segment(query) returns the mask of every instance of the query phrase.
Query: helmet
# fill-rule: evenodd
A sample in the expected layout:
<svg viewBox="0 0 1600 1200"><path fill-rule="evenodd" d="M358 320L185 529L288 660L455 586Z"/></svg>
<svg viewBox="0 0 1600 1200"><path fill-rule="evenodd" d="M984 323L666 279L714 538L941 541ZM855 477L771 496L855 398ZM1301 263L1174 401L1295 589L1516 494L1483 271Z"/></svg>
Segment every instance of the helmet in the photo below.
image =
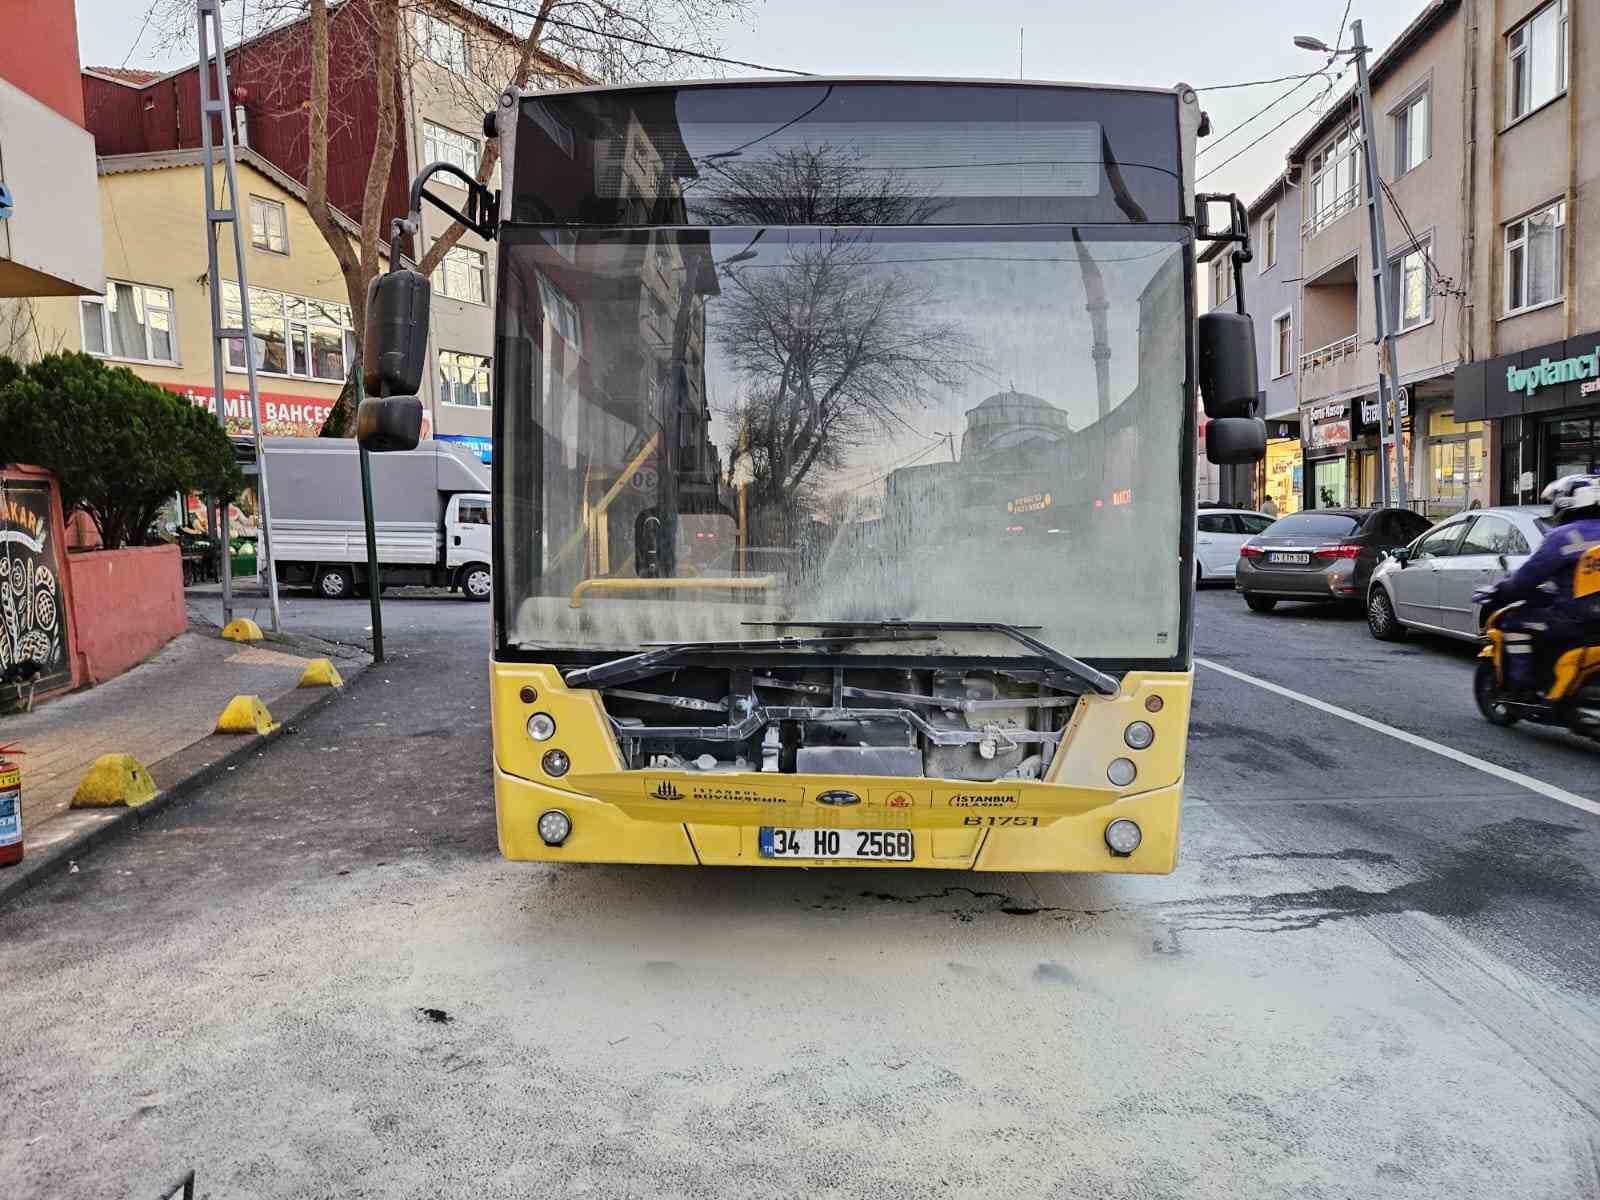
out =
<svg viewBox="0 0 1600 1200"><path fill-rule="evenodd" d="M1557 525L1582 519L1600 519L1600 476L1584 474L1572 474L1557 480L1543 490L1542 499L1552 505L1552 519Z"/></svg>

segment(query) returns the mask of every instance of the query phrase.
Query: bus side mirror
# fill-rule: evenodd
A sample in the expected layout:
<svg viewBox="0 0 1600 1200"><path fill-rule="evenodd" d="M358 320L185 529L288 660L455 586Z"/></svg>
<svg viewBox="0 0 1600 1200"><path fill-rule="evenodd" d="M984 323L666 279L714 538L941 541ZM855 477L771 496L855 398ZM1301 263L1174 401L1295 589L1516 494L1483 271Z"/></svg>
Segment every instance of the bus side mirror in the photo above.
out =
<svg viewBox="0 0 1600 1200"><path fill-rule="evenodd" d="M1206 455L1210 462L1221 465L1251 464L1263 461L1266 451L1266 426L1262 419L1254 417L1226 417L1209 420L1205 428Z"/></svg>
<svg viewBox="0 0 1600 1200"><path fill-rule="evenodd" d="M367 397L362 400L357 411L357 440L360 446L369 452L405 451L415 449L420 442L423 414L422 402L415 395L405 396Z"/></svg>
<svg viewBox="0 0 1600 1200"><path fill-rule="evenodd" d="M419 392L425 370L431 288L428 278L412 270L404 269L377 276L369 283L363 350L363 377L368 396L415 396Z"/></svg>
<svg viewBox="0 0 1600 1200"><path fill-rule="evenodd" d="M1239 418L1251 416L1258 395L1258 386L1254 329L1249 315L1224 311L1212 311L1198 318L1198 362L1199 384L1208 418Z"/></svg>
<svg viewBox="0 0 1600 1200"><path fill-rule="evenodd" d="M1248 314L1214 310L1198 319L1198 365L1199 383L1208 420L1205 431L1207 458L1218 465L1250 464L1264 460L1267 438L1264 421L1253 415L1258 393L1258 384L1254 327Z"/></svg>

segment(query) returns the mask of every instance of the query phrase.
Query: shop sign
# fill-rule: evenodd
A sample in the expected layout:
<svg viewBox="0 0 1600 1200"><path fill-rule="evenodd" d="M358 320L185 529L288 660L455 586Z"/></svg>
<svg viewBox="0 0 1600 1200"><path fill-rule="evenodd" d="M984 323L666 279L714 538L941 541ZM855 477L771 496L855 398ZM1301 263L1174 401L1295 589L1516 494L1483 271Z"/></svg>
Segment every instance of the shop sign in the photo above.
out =
<svg viewBox="0 0 1600 1200"><path fill-rule="evenodd" d="M484 436L467 435L438 434L435 440L459 444L468 449L479 457L480 461L486 464L492 463L492 438Z"/></svg>
<svg viewBox="0 0 1600 1200"><path fill-rule="evenodd" d="M1374 425L1378 424L1380 407L1377 397L1370 399L1363 399L1361 403L1361 420L1364 425ZM1402 386L1399 390L1399 405L1400 415L1402 419L1409 416L1409 389Z"/></svg>
<svg viewBox="0 0 1600 1200"><path fill-rule="evenodd" d="M1307 412L1307 420L1304 426L1306 448L1314 450L1343 448L1350 443L1352 436L1351 423L1349 418L1350 408L1348 402L1336 401L1313 405Z"/></svg>
<svg viewBox="0 0 1600 1200"><path fill-rule="evenodd" d="M1580 395L1588 395L1600 392L1600 345L1591 353L1553 360L1545 356L1536 364L1527 367L1507 366L1506 371L1507 389L1509 393L1522 392L1532 398L1540 388L1582 380L1589 380L1580 387Z"/></svg>
<svg viewBox="0 0 1600 1200"><path fill-rule="evenodd" d="M1007 512L1013 514L1022 514L1040 512L1050 507L1053 501L1051 493L1036 493L1007 501Z"/></svg>
<svg viewBox="0 0 1600 1200"><path fill-rule="evenodd" d="M287 394L260 392L257 397L262 436L318 436L333 406L333 400ZM223 396L223 423L229 437L250 437L253 431L250 414L248 389L225 389ZM217 406L213 388L169 383L163 383L163 387L216 414ZM428 437L429 421L424 413L422 437Z"/></svg>

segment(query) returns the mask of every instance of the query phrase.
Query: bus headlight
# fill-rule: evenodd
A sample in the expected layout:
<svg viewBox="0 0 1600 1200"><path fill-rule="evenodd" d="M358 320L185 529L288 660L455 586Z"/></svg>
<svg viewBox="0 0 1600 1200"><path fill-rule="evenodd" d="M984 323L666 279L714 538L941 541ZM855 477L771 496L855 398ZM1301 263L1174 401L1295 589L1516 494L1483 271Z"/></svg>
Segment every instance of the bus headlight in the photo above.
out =
<svg viewBox="0 0 1600 1200"><path fill-rule="evenodd" d="M556 725L553 718L547 713L539 712L530 716L527 722L527 730L529 737L538 742L547 741L555 735Z"/></svg>
<svg viewBox="0 0 1600 1200"><path fill-rule="evenodd" d="M542 759L542 767L546 774L558 778L565 775L570 767L570 759L566 753L558 749L552 749L545 754Z"/></svg>
<svg viewBox="0 0 1600 1200"><path fill-rule="evenodd" d="M1135 750L1146 750L1154 741L1154 731L1151 725L1143 721L1135 721L1127 726L1124 733L1124 740L1126 745Z"/></svg>
<svg viewBox="0 0 1600 1200"><path fill-rule="evenodd" d="M1118 856L1129 856L1136 850L1142 841L1142 831L1137 823L1128 819L1118 819L1111 822L1105 829L1105 840L1112 853Z"/></svg>
<svg viewBox="0 0 1600 1200"><path fill-rule="evenodd" d="M1108 780L1116 787L1126 787L1134 781L1137 771L1135 764L1129 758L1118 758L1111 761L1107 769Z"/></svg>
<svg viewBox="0 0 1600 1200"><path fill-rule="evenodd" d="M570 818L563 811L554 809L543 812L537 821L537 832L547 846L558 847L570 836L572 825Z"/></svg>

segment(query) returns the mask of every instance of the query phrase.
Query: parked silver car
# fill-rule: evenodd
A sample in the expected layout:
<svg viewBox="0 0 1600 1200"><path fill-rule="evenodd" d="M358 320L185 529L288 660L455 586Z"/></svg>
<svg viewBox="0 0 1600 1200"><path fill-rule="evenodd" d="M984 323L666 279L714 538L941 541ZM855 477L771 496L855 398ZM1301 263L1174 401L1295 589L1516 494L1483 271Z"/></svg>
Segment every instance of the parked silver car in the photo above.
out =
<svg viewBox="0 0 1600 1200"><path fill-rule="evenodd" d="M1375 568L1368 588L1367 613L1370 632L1380 640L1400 640L1412 629L1473 641L1482 635L1483 615L1472 599L1473 593L1515 569L1539 546L1549 529L1547 507L1509 506L1467 511L1445 519L1408 545L1392 552Z"/></svg>

